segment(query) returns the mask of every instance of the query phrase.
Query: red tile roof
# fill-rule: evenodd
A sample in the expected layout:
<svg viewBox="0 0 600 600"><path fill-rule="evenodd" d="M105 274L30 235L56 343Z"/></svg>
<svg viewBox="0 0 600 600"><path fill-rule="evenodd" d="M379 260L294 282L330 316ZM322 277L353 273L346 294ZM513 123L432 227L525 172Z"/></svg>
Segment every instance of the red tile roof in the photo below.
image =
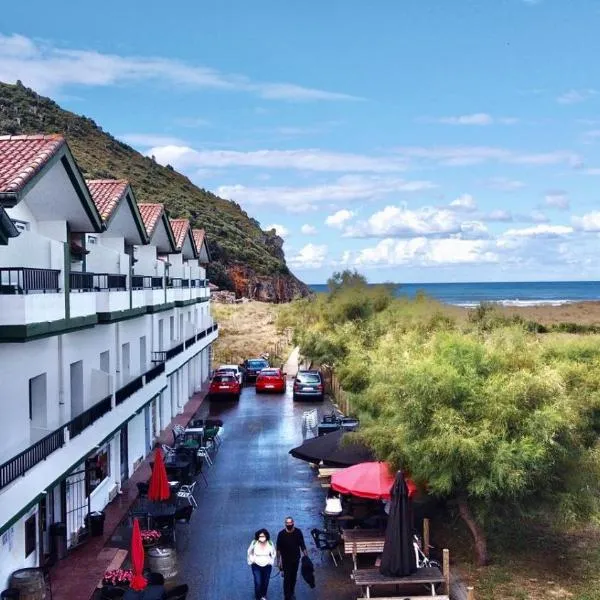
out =
<svg viewBox="0 0 600 600"><path fill-rule="evenodd" d="M138 205L139 210L147 232L148 236L152 236L162 214L164 209L164 204L153 204L143 203Z"/></svg>
<svg viewBox="0 0 600 600"><path fill-rule="evenodd" d="M129 183L125 180L117 180L104 179L100 180L92 180L86 181L96 207L101 216L103 221L107 221L120 201L125 195Z"/></svg>
<svg viewBox="0 0 600 600"><path fill-rule="evenodd" d="M200 253L204 241L205 235L205 230L203 229L193 229L192 232L195 243L198 253Z"/></svg>
<svg viewBox="0 0 600 600"><path fill-rule="evenodd" d="M184 244L186 235L187 235L190 227L189 219L169 219L173 232L176 244L176 249L181 250Z"/></svg>
<svg viewBox="0 0 600 600"><path fill-rule="evenodd" d="M62 136L56 134L52 135L32 135L10 136L0 136L0 193L18 193L36 173L40 171L46 163L66 142Z"/></svg>

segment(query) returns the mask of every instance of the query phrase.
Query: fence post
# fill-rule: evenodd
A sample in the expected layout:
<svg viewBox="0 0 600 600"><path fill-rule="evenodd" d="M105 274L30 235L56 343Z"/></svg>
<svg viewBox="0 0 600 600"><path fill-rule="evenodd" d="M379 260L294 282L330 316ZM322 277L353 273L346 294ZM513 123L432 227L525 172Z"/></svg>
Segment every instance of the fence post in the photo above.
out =
<svg viewBox="0 0 600 600"><path fill-rule="evenodd" d="M474 600L474 590L473 586L468 586L467 589L467 600Z"/></svg>
<svg viewBox="0 0 600 600"><path fill-rule="evenodd" d="M429 557L430 535L430 522L428 518L423 518L423 551L425 556Z"/></svg>
<svg viewBox="0 0 600 600"><path fill-rule="evenodd" d="M449 595L450 593L450 570L449 553L449 549L443 549L443 574L445 582L445 586L446 594Z"/></svg>

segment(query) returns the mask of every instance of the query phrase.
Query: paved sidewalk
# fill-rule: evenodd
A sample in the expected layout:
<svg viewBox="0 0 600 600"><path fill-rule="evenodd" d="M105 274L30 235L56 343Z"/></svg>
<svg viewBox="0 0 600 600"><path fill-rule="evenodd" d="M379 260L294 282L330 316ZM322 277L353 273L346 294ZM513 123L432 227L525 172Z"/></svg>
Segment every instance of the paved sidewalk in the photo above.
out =
<svg viewBox="0 0 600 600"><path fill-rule="evenodd" d="M119 568L127 554L121 550L105 546L137 497L137 482L148 481L150 474L149 460L153 453L151 453L131 476L122 488L122 492L105 509L104 535L100 537L91 537L78 548L69 553L67 557L51 568L51 576L53 597L57 600L90 600L99 581L108 567ZM162 431L158 442L172 444L172 430L175 424L186 426L201 405L209 387L205 386L202 390L194 395L185 406L182 414L176 416L166 428Z"/></svg>

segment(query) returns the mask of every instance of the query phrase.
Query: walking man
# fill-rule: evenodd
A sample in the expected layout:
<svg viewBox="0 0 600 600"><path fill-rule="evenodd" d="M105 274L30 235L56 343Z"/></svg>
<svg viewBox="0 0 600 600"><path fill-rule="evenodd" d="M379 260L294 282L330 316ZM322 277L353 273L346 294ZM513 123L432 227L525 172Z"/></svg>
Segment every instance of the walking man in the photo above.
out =
<svg viewBox="0 0 600 600"><path fill-rule="evenodd" d="M301 554L308 556L302 532L294 526L294 518L287 516L284 523L285 528L279 532L276 543L277 559L279 568L283 574L283 580L284 600L295 600L294 593Z"/></svg>

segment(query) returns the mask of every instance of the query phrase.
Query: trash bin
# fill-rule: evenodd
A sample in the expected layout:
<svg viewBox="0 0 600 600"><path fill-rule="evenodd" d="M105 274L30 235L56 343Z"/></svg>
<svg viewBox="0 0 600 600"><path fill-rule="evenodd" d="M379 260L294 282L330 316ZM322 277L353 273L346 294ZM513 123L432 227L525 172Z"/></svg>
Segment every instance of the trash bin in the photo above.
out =
<svg viewBox="0 0 600 600"><path fill-rule="evenodd" d="M67 555L67 528L65 522L57 522L50 525L49 531L50 535L50 556L53 564L58 560L62 560Z"/></svg>
<svg viewBox="0 0 600 600"><path fill-rule="evenodd" d="M104 511L95 511L88 514L88 526L90 531L90 535L94 537L103 535L105 515Z"/></svg>

